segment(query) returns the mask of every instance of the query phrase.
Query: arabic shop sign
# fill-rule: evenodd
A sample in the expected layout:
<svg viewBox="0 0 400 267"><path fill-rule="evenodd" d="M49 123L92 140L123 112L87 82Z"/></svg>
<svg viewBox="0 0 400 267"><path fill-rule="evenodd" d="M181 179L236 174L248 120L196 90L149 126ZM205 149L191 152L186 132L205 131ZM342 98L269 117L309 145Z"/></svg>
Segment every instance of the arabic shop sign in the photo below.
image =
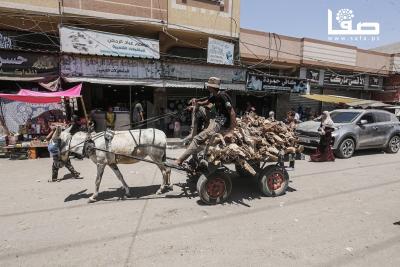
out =
<svg viewBox="0 0 400 267"><path fill-rule="evenodd" d="M364 40L377 41L379 40L380 28L380 24L377 22L359 22L353 27L353 18L355 18L355 13L350 9L341 9L337 12L335 17L336 23L334 23L332 10L328 8L328 36L330 41L334 40L349 41L360 41Z"/></svg>
<svg viewBox="0 0 400 267"><path fill-rule="evenodd" d="M145 59L118 58L108 57L99 57L76 55L63 55L61 65L61 72L63 76L70 77L112 78L129 79L162 79L186 81L202 81L206 80L211 76L217 76L222 78L224 82L244 82L246 77L246 73L244 69L231 67L206 66L202 65L168 62L153 61Z"/></svg>
<svg viewBox="0 0 400 267"><path fill-rule="evenodd" d="M234 44L211 38L209 38L208 43L207 58L207 62L209 63L227 65L232 65L234 64L233 60L234 54Z"/></svg>
<svg viewBox="0 0 400 267"><path fill-rule="evenodd" d="M328 85L346 87L363 88L365 84L365 75L354 73L356 74L348 73L344 74L340 73L335 73L327 71L326 71L324 75L324 85Z"/></svg>
<svg viewBox="0 0 400 267"><path fill-rule="evenodd" d="M20 52L3 51L0 56L0 76L18 76L29 77L53 75L58 75L58 59L56 56L43 54L26 53Z"/></svg>
<svg viewBox="0 0 400 267"><path fill-rule="evenodd" d="M61 51L71 53L96 55L117 56L128 57L151 58L160 59L159 48L159 41L144 38L128 36L91 30L72 27L60 27L60 33Z"/></svg>
<svg viewBox="0 0 400 267"><path fill-rule="evenodd" d="M0 48L5 49L12 49L13 47L13 43L12 39L3 33L0 32Z"/></svg>
<svg viewBox="0 0 400 267"><path fill-rule="evenodd" d="M137 60L129 58L95 57L87 56L65 55L62 57L61 70L62 75L69 77L82 77L105 78L139 79L154 78L160 78L161 68L160 62L151 62L148 60Z"/></svg>
<svg viewBox="0 0 400 267"><path fill-rule="evenodd" d="M265 75L254 74L248 73L246 81L246 89L253 91L285 91L303 93L307 91L307 80L301 79L294 77L285 77Z"/></svg>

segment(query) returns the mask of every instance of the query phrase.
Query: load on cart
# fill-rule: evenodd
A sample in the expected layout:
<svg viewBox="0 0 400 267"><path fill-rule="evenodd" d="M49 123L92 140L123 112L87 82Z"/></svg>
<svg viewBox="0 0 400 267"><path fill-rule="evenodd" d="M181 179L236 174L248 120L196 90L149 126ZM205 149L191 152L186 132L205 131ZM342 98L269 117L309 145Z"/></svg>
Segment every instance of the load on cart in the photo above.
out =
<svg viewBox="0 0 400 267"><path fill-rule="evenodd" d="M230 98L226 93L219 90L220 80L212 76L205 85L211 94L211 98L201 101L191 101L194 106L204 106L212 103L215 107L215 118L211 119L207 127L195 136L185 152L174 163L180 166L189 156L193 156L185 167L191 173L198 176L197 188L199 195L203 202L210 204L221 203L229 197L232 188L232 184L226 164L235 164L238 174L242 176L252 176L258 179L259 185L262 193L268 196L278 196L284 194L288 186L289 176L283 164L286 155L290 156L292 163L296 154L302 153L302 147L297 145L297 139L292 129L281 122L266 119L251 112L240 119L236 117ZM266 162L279 162L272 166Z"/></svg>

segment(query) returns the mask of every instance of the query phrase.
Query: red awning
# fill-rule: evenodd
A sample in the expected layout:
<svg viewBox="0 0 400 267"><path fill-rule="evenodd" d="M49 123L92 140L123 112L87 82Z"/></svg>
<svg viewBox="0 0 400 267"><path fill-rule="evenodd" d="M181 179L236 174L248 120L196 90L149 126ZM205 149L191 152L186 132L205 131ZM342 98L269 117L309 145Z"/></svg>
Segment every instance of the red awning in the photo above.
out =
<svg viewBox="0 0 400 267"><path fill-rule="evenodd" d="M17 94L0 94L0 98L3 98L16 101L32 103L60 103L62 98L70 98L77 97L81 96L81 92L82 84L78 85L74 87L64 91L54 92L49 93L37 92L25 89L21 89Z"/></svg>

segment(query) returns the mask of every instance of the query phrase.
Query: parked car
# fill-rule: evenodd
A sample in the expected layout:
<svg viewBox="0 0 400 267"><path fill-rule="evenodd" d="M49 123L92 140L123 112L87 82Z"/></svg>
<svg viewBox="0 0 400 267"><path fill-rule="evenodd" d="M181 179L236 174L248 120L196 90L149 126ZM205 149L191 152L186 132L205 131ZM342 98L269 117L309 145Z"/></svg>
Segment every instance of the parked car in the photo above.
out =
<svg viewBox="0 0 400 267"><path fill-rule="evenodd" d="M350 158L356 150L375 148L383 149L389 153L397 153L400 148L400 123L395 115L387 111L370 109L365 110L361 109L340 109L329 112L334 123L335 129L333 133L334 142L332 147L337 157L342 158ZM299 137L300 143L309 148L317 148L320 137L318 131L320 124L320 118L311 121L303 122L299 124L296 130Z"/></svg>

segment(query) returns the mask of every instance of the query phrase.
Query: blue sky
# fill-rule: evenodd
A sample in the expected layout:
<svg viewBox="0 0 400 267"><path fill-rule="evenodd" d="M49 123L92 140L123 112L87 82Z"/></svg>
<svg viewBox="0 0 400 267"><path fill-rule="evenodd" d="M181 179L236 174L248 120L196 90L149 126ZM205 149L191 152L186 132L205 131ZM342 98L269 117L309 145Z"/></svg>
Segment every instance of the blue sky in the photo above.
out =
<svg viewBox="0 0 400 267"><path fill-rule="evenodd" d="M354 29L357 22L378 22L380 26L379 40L374 40L370 37L365 40L351 40L347 37L344 41L337 40L337 42L353 45L366 49L384 45L400 41L400 0L241 0L241 27L297 37L306 37L329 41L327 30L327 10L332 9L334 20L337 11L343 8L347 8L353 10L355 16L353 20ZM340 26L334 21L334 26L337 30Z"/></svg>

